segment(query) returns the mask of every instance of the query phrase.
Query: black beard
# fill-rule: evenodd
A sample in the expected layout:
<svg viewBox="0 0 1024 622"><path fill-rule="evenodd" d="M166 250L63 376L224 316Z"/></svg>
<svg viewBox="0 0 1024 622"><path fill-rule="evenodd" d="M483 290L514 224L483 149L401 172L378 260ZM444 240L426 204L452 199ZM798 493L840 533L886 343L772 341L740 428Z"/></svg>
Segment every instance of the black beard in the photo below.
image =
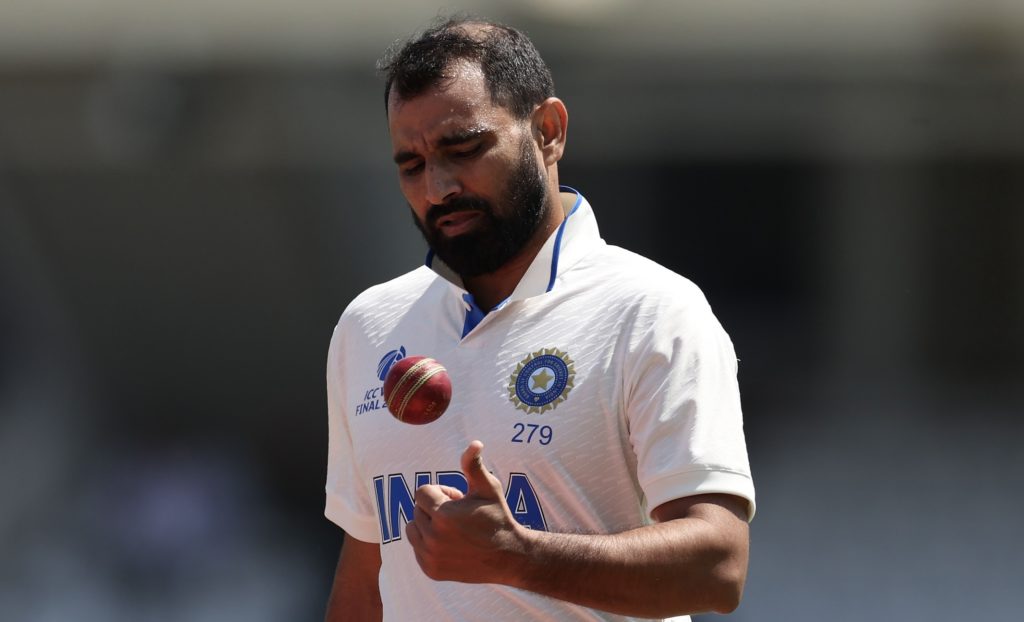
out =
<svg viewBox="0 0 1024 622"><path fill-rule="evenodd" d="M464 278L493 273L520 252L536 233L547 214L547 188L539 172L531 141L525 139L521 146L519 162L509 176L499 209L481 198L458 197L444 204L432 206L426 214L426 226L413 214L413 220L436 255L455 272ZM480 211L480 222L472 231L450 238L440 233L436 226L438 219L449 214L467 210Z"/></svg>

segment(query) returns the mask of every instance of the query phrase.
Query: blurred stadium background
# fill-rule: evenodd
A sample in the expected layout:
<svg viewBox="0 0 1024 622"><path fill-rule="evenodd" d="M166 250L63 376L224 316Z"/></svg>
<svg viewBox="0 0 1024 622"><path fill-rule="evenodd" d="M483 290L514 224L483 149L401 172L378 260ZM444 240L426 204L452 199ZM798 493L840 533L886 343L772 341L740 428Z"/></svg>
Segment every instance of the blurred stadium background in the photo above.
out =
<svg viewBox="0 0 1024 622"><path fill-rule="evenodd" d="M417 265L425 251L395 184L375 60L386 46L436 16L439 6L407 0L360 5L320 0L260 1L3 0L0 17L0 619L15 621L286 621L320 619L341 536L322 516L326 429L322 366L336 316L360 289ZM734 621L1018 620L1021 612L1020 532L1024 463L1024 3L1007 0L905 0L901 2L530 0L513 5L481 0L440 7L474 11L524 28L549 61L570 114L570 141L561 176L593 202L606 240L649 255L701 284L738 348L750 453L759 495L748 590Z"/></svg>

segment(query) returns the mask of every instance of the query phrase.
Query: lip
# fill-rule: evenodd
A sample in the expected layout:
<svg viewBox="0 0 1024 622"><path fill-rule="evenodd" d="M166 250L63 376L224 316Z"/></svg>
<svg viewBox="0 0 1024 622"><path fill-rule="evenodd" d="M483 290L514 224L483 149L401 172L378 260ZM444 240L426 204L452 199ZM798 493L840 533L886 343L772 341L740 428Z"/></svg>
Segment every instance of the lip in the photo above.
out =
<svg viewBox="0 0 1024 622"><path fill-rule="evenodd" d="M475 227L482 214L478 211L459 211L444 216L437 220L436 228L447 237L453 237L469 231Z"/></svg>

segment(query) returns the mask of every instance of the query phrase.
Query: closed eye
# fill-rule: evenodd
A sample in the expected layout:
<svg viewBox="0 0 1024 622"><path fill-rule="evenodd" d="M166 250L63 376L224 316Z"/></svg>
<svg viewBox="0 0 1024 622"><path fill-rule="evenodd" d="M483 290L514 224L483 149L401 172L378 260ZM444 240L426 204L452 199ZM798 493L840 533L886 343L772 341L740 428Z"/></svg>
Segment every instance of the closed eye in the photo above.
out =
<svg viewBox="0 0 1024 622"><path fill-rule="evenodd" d="M481 152L482 148L482 143L479 142L470 148L458 150L453 152L453 157L465 159L466 158L470 158L476 155Z"/></svg>
<svg viewBox="0 0 1024 622"><path fill-rule="evenodd" d="M424 167L423 160L418 161L418 162L404 166L400 170L401 175L406 176L412 176L419 173Z"/></svg>

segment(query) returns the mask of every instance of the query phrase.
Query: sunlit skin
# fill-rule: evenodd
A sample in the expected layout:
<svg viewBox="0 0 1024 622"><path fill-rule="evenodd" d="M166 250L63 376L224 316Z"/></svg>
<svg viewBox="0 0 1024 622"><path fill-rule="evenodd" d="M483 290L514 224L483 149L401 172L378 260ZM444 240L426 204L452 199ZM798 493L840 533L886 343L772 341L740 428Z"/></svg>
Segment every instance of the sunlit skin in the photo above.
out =
<svg viewBox="0 0 1024 622"><path fill-rule="evenodd" d="M492 273L464 278L464 285L483 309L490 309L509 296L546 240L558 227L564 218L558 191L557 163L563 154L567 119L566 107L556 98L549 98L537 106L529 119L517 119L505 108L492 102L482 71L475 63L459 62L450 69L451 79L407 100L392 94L388 103L388 122L401 191L418 219L424 224L430 206L443 204L458 196L481 198L500 208L509 172L519 162L521 141L525 138L531 141L538 163L546 179L548 211L538 230L521 251L502 267ZM444 235L454 236L473 230L480 213L458 212L438 220L437 226Z"/></svg>

